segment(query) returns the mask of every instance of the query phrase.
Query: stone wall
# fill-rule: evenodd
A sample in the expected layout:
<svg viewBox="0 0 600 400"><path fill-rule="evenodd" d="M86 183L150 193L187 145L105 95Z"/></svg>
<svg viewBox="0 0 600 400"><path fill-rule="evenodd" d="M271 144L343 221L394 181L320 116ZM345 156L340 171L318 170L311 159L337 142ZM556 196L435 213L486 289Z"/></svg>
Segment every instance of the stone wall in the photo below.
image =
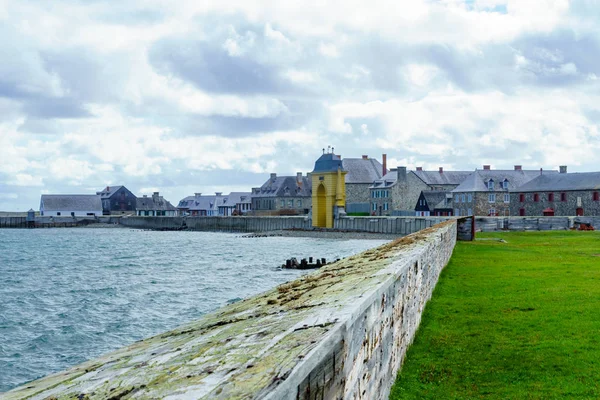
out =
<svg viewBox="0 0 600 400"><path fill-rule="evenodd" d="M476 231L481 231L485 232L506 230L525 231L531 230L533 231L577 229L582 223L587 224L591 224L596 230L600 229L600 217L528 217L513 216L509 217L475 217L475 221Z"/></svg>
<svg viewBox="0 0 600 400"><path fill-rule="evenodd" d="M369 188L373 183L345 183L346 193L346 204L353 203L370 203L370 192Z"/></svg>
<svg viewBox="0 0 600 400"><path fill-rule="evenodd" d="M419 325L425 305L431 296L440 274L452 254L457 232L455 219L330 265L311 274L262 294L225 307L194 322L59 373L27 384L4 394L2 399L109 399L126 398L207 399L386 399Z"/></svg>
<svg viewBox="0 0 600 400"><path fill-rule="evenodd" d="M578 207L583 208L584 215L591 216L600 216L600 201L593 201L593 195L594 191L591 190L587 191L565 191L566 197L566 201L561 201L561 192L538 192L539 202L534 202L534 193L523 193L525 196L525 202L521 202L519 197L521 193L515 192L511 194L511 215L520 215L520 208L525 208L525 216L543 216L543 209L550 208L554 210L555 216L575 216ZM548 201L550 193L554 193L554 201Z"/></svg>

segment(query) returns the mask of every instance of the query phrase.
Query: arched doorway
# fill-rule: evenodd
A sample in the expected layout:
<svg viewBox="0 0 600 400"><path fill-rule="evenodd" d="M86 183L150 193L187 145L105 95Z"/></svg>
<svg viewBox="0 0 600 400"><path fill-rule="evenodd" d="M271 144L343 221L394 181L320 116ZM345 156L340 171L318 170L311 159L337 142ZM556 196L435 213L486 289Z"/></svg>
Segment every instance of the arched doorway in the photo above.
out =
<svg viewBox="0 0 600 400"><path fill-rule="evenodd" d="M324 185L320 184L317 190L317 227L326 227L327 208L326 203L326 191Z"/></svg>

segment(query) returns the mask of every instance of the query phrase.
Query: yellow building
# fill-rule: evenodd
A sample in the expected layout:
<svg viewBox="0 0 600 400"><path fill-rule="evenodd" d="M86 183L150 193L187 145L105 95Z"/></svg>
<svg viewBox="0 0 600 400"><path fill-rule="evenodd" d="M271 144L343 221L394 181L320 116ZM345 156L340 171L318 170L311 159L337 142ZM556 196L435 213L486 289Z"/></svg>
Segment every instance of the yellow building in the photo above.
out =
<svg viewBox="0 0 600 400"><path fill-rule="evenodd" d="M343 170L342 163L340 156L330 153L325 153L315 163L315 167L312 173L312 227L334 228L334 218L345 215L345 204L346 200L345 179L344 175L348 172Z"/></svg>

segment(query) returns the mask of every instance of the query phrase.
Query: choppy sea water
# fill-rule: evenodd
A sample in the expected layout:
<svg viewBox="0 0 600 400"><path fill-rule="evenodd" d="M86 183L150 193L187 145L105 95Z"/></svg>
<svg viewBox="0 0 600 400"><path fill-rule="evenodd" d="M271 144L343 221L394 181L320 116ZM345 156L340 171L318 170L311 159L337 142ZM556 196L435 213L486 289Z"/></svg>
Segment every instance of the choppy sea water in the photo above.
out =
<svg viewBox="0 0 600 400"><path fill-rule="evenodd" d="M159 232L122 229L75 229L0 230L0 392L80 363L138 340L176 327L230 302L254 295L297 277L307 272L277 268L289 257L324 257L331 260L348 256L379 245L386 241L273 237L261 238L241 238L236 234L200 232Z"/></svg>

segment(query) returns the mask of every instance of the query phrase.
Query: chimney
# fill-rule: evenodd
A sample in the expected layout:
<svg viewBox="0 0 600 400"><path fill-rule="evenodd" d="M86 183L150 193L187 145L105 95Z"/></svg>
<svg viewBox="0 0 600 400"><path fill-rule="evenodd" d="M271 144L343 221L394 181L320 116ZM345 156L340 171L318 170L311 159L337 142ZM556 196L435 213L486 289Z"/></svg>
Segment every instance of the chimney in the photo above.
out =
<svg viewBox="0 0 600 400"><path fill-rule="evenodd" d="M153 192L152 198L154 199L158 199L159 195L159 192Z"/></svg>
<svg viewBox="0 0 600 400"><path fill-rule="evenodd" d="M222 195L222 192L215 192L215 194L218 198L219 197Z"/></svg>
<svg viewBox="0 0 600 400"><path fill-rule="evenodd" d="M405 181L406 179L406 167L404 166L398 166L397 169L397 180L400 181Z"/></svg>
<svg viewBox="0 0 600 400"><path fill-rule="evenodd" d="M522 166L520 165L514 165L514 170L516 171L520 171L522 170Z"/></svg>
<svg viewBox="0 0 600 400"><path fill-rule="evenodd" d="M486 170L490 170L490 168L491 170L490 165L483 165L483 169Z"/></svg>
<svg viewBox="0 0 600 400"><path fill-rule="evenodd" d="M203 193L194 193L194 196L197 197L201 197L201 194Z"/></svg>
<svg viewBox="0 0 600 400"><path fill-rule="evenodd" d="M302 172L298 172L296 173L297 177L297 183L302 183L303 172L302 174Z"/></svg>
<svg viewBox="0 0 600 400"><path fill-rule="evenodd" d="M419 171L423 171L422 167L416 167L416 170Z"/></svg>
<svg viewBox="0 0 600 400"><path fill-rule="evenodd" d="M276 173L271 173L270 175L270 179L273 183L275 181L277 176Z"/></svg>
<svg viewBox="0 0 600 400"><path fill-rule="evenodd" d="M544 174L543 173L543 169L541 167L540 169L540 175Z"/></svg>
<svg viewBox="0 0 600 400"><path fill-rule="evenodd" d="M368 155L362 155L362 159L365 160L367 160L368 159Z"/></svg>
<svg viewBox="0 0 600 400"><path fill-rule="evenodd" d="M567 166L565 165L561 166L559 166L560 173L562 174L566 174L567 172Z"/></svg>
<svg viewBox="0 0 600 400"><path fill-rule="evenodd" d="M387 172L387 154L382 154L382 165L383 163L382 172L382 176L384 176Z"/></svg>
<svg viewBox="0 0 600 400"><path fill-rule="evenodd" d="M443 173L443 167L439 167L439 172L440 174Z"/></svg>
<svg viewBox="0 0 600 400"><path fill-rule="evenodd" d="M143 197L146 198L147 198L147 195L144 194Z"/></svg>
<svg viewBox="0 0 600 400"><path fill-rule="evenodd" d="M108 185L106 188L107 193L108 192L110 191L110 187Z"/></svg>

